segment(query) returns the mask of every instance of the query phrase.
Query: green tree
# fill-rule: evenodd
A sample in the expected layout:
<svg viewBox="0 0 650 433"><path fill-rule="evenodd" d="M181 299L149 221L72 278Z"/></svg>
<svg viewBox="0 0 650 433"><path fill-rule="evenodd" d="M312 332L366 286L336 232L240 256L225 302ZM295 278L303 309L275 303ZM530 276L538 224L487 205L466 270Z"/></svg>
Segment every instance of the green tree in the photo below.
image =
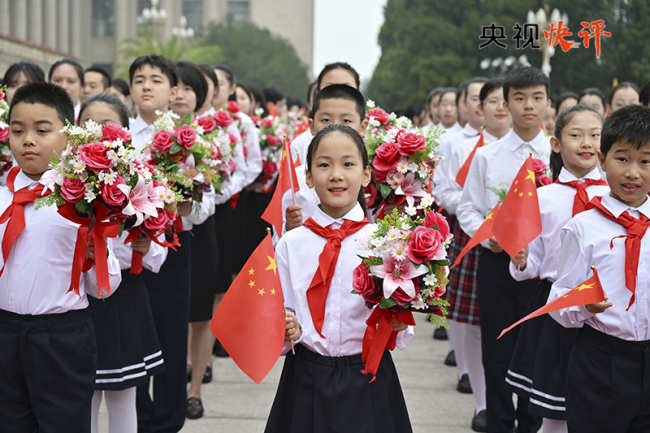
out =
<svg viewBox="0 0 650 433"><path fill-rule="evenodd" d="M262 86L273 85L280 87L286 93L295 97L303 97L309 84L307 66L302 63L292 45L285 39L257 26L253 23L238 21L229 18L221 22L211 24L202 42L203 45L217 45L222 48L223 62L229 65L235 72L237 81L244 83L255 83Z"/></svg>

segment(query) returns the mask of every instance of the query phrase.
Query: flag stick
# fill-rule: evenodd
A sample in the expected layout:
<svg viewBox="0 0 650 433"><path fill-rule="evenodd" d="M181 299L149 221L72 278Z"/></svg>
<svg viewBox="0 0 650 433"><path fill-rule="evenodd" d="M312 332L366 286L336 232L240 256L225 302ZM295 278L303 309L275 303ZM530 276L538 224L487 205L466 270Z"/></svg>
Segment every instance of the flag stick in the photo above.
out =
<svg viewBox="0 0 650 433"><path fill-rule="evenodd" d="M290 340L292 354L295 355L295 353L294 344L292 340ZM283 304L283 311L286 319L287 315L286 308L285 308Z"/></svg>
<svg viewBox="0 0 650 433"><path fill-rule="evenodd" d="M292 158L291 152L290 145L287 140L287 136L285 133L284 138L284 140L287 145L286 148L286 161L288 166L288 170L289 174L291 187L290 189L292 197L293 203L293 205L296 205L295 197L295 193L293 187L293 173L291 167L291 162L289 158Z"/></svg>

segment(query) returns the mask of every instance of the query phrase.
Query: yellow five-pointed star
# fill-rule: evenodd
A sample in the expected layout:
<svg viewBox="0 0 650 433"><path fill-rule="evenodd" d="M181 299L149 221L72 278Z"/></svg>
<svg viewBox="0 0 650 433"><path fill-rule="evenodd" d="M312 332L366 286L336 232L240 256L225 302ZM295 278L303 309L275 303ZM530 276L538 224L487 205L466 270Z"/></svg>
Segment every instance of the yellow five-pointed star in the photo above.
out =
<svg viewBox="0 0 650 433"><path fill-rule="evenodd" d="M276 294L276 290L274 289L272 289L271 292L272 295L275 295Z"/></svg>
<svg viewBox="0 0 650 433"><path fill-rule="evenodd" d="M268 259L270 264L269 265L265 270L272 270L274 273L274 275L277 275L277 266L275 258L273 258L269 256L267 256Z"/></svg>
<svg viewBox="0 0 650 433"><path fill-rule="evenodd" d="M533 171L529 169L527 169L528 173L528 176L524 179L526 180L531 179L534 185L535 183L535 175Z"/></svg>
<svg viewBox="0 0 650 433"><path fill-rule="evenodd" d="M518 184L518 180L515 180L515 184Z"/></svg>
<svg viewBox="0 0 650 433"><path fill-rule="evenodd" d="M249 273L249 275L253 275L255 272L256 271L252 268L248 271Z"/></svg>
<svg viewBox="0 0 650 433"><path fill-rule="evenodd" d="M590 289L594 287L594 286L593 282L592 284L582 284L579 286L574 289L580 291L582 291L580 290Z"/></svg>
<svg viewBox="0 0 650 433"><path fill-rule="evenodd" d="M515 188L514 191L517 192L518 190L518 188Z"/></svg>
<svg viewBox="0 0 650 433"><path fill-rule="evenodd" d="M523 193L519 193L519 197L523 197Z"/></svg>
<svg viewBox="0 0 650 433"><path fill-rule="evenodd" d="M249 287L253 287L255 286L255 282L251 280L249 283Z"/></svg>
<svg viewBox="0 0 650 433"><path fill-rule="evenodd" d="M265 293L264 289L260 289L258 292L259 295L264 295Z"/></svg>
<svg viewBox="0 0 650 433"><path fill-rule="evenodd" d="M528 192L528 196L531 196L531 198L533 194L532 193L532 192Z"/></svg>
<svg viewBox="0 0 650 433"><path fill-rule="evenodd" d="M493 214L492 212L486 217L486 221L493 218Z"/></svg>

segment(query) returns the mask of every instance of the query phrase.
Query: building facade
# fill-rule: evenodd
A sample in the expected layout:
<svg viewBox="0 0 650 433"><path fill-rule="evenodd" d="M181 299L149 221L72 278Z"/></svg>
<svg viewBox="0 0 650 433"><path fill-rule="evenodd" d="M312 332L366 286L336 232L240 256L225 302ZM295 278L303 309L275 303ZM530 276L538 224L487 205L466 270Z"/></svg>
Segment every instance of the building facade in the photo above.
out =
<svg viewBox="0 0 650 433"><path fill-rule="evenodd" d="M34 44L41 44L77 58L86 66L97 65L112 71L118 60L119 41L127 37L136 37L138 26L142 27L142 10L153 8L152 0L0 0L0 33ZM165 10L166 19L160 21L160 30L157 34L164 39L171 36L173 27L180 27L180 16L186 17L188 27L192 28L198 38L206 31L210 22L221 20L231 14L235 19L250 21L287 39L292 43L301 59L311 70L313 62L314 0L158 0L157 10ZM5 53L0 46L0 65L4 63Z"/></svg>

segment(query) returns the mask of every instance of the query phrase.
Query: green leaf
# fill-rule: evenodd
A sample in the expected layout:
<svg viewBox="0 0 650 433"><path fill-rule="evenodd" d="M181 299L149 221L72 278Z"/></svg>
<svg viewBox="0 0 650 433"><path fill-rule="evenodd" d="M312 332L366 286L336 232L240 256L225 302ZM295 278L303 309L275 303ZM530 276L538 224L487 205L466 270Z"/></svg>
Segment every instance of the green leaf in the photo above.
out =
<svg viewBox="0 0 650 433"><path fill-rule="evenodd" d="M121 223L123 224L120 224L119 232L118 233L118 238L121 237L122 234L125 227L125 223Z"/></svg>
<svg viewBox="0 0 650 433"><path fill-rule="evenodd" d="M392 189L388 184L382 183L377 183L376 185L382 196L385 199L389 196L392 191Z"/></svg>
<svg viewBox="0 0 650 433"><path fill-rule="evenodd" d="M396 301L394 299L390 298L386 298L382 297L380 304L380 308L385 308L387 309L398 305Z"/></svg>
<svg viewBox="0 0 650 433"><path fill-rule="evenodd" d="M87 201L83 200L81 200L75 204L76 209L85 214L88 214L91 208L91 206Z"/></svg>
<svg viewBox="0 0 650 433"><path fill-rule="evenodd" d="M191 123L192 117L190 113L189 113L185 115L181 121L181 124L184 125L188 125Z"/></svg>
<svg viewBox="0 0 650 433"><path fill-rule="evenodd" d="M182 148L178 143L174 143L171 147L169 151L170 154L172 154L180 152L182 149Z"/></svg>

